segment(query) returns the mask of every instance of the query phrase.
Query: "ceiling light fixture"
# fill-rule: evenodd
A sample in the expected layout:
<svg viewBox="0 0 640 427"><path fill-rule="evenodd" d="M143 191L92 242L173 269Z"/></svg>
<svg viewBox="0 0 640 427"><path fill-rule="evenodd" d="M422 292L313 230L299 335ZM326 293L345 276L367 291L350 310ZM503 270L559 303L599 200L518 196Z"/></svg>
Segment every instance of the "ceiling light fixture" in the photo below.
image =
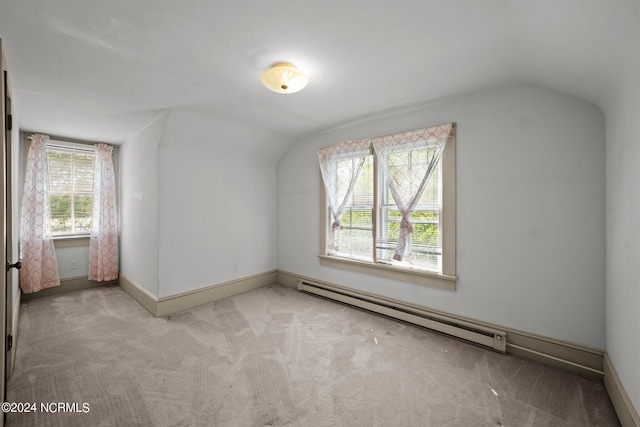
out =
<svg viewBox="0 0 640 427"><path fill-rule="evenodd" d="M306 86L308 82L308 77L297 69L293 64L281 62L275 64L270 68L263 72L260 79L263 84L270 90L278 93L287 94L298 92Z"/></svg>

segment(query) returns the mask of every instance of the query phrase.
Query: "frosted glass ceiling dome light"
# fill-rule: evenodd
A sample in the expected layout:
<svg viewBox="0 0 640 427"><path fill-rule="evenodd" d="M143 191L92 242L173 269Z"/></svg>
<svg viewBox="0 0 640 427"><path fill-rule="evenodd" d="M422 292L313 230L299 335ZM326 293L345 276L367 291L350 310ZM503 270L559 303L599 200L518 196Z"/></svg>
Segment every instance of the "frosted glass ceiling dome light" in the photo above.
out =
<svg viewBox="0 0 640 427"><path fill-rule="evenodd" d="M270 90L278 93L287 94L298 92L306 86L308 82L308 77L297 69L293 64L281 62L283 63L277 63L262 73L261 78L261 82Z"/></svg>

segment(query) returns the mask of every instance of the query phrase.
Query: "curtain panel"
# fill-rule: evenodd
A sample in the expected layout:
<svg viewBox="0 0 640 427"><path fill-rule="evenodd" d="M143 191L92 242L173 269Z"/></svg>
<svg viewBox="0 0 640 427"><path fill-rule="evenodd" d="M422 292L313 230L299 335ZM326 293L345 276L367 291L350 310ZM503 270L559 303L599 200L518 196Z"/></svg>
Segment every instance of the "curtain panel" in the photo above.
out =
<svg viewBox="0 0 640 427"><path fill-rule="evenodd" d="M95 144L96 154L94 180L92 227L90 238L89 259L89 270L88 279L92 281L108 281L118 279L119 265L116 194L115 179L113 161L113 147L105 144Z"/></svg>
<svg viewBox="0 0 640 427"><path fill-rule="evenodd" d="M28 153L21 216L20 258L22 263L22 268L20 272L20 285L24 293L31 293L60 285L57 262L51 229L49 199L47 194L48 184L48 174L45 144L49 141L49 136L37 134L30 137L31 145Z"/></svg>
<svg viewBox="0 0 640 427"><path fill-rule="evenodd" d="M339 250L340 232L342 227L341 220L346 205L352 193L363 166L366 156L370 154L370 141L349 140L333 146L323 148L317 151L321 172L327 195L331 214L333 222L329 230L327 246L327 254L332 254Z"/></svg>

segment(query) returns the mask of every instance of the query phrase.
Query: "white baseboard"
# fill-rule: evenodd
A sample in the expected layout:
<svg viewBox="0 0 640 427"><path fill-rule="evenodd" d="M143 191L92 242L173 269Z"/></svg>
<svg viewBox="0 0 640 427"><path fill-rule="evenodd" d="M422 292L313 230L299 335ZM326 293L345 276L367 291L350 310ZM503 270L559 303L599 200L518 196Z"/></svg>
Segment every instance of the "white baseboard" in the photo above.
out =
<svg viewBox="0 0 640 427"><path fill-rule="evenodd" d="M121 275L120 280L120 286L136 300L141 305L155 317L167 317L179 312L186 310L214 301L242 293L268 285L276 282L276 270L266 272L241 278L170 296L158 298L152 295L138 284L134 282L125 275Z"/></svg>
<svg viewBox="0 0 640 427"><path fill-rule="evenodd" d="M454 320L462 324L469 324L474 327L496 329L506 332L506 352L512 354L538 361L542 363L580 374L602 379L604 375L603 368L603 352L598 350L565 342L499 325L489 323L420 306L415 306L417 309ZM384 300L394 305L412 305L405 302L327 282L278 269L276 279L277 283L297 289L299 280L323 283L329 286L348 290L351 295L370 301Z"/></svg>
<svg viewBox="0 0 640 427"><path fill-rule="evenodd" d="M181 311L196 307L203 304L242 293L268 285L276 283L276 270L271 271L226 282L171 296L159 298L157 307L157 317L166 317Z"/></svg>
<svg viewBox="0 0 640 427"><path fill-rule="evenodd" d="M151 314L155 317L157 317L157 307L158 299L140 285L129 278L125 274L120 274L119 283L120 287L132 297L137 302Z"/></svg>
<svg viewBox="0 0 640 427"><path fill-rule="evenodd" d="M609 357L608 353L605 352L604 359L604 383L622 427L640 427L640 417L624 388L616 371Z"/></svg>
<svg viewBox="0 0 640 427"><path fill-rule="evenodd" d="M87 276L82 276L78 277L60 279L60 286L53 287L32 293L22 293L22 300L27 301L33 299L56 295L79 290L88 289L101 286L113 284L118 284L118 280L98 282L88 280Z"/></svg>

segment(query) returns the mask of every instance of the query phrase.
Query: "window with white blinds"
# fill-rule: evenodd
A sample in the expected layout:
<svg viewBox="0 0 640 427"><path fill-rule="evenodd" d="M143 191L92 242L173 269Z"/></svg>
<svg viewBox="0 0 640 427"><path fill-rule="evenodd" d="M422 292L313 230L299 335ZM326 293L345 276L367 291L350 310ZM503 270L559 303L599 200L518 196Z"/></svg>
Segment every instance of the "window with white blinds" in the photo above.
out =
<svg viewBox="0 0 640 427"><path fill-rule="evenodd" d="M440 215L442 206L442 185L441 162L438 161L415 207L410 214L410 219L412 226L411 238L412 240L410 257L404 263L414 266L440 272L442 267L442 239ZM390 174L418 177L411 180L414 187L418 185L419 177L423 175L431 157L433 148L425 148L412 150L403 150L390 154L388 161L390 165L388 173L381 171L380 200L380 229L376 244L379 262L395 263L394 257L399 238L402 216L387 182ZM418 190L412 188L412 193Z"/></svg>
<svg viewBox="0 0 640 427"><path fill-rule="evenodd" d="M56 145L52 143L46 146L48 170L48 187L47 191L51 216L52 232L54 236L86 235L90 234L93 208L93 192L95 155L93 147L83 148L74 148L67 146Z"/></svg>
<svg viewBox="0 0 640 427"><path fill-rule="evenodd" d="M410 271L414 274L434 274L441 280L452 281L455 289L455 137L453 123L366 140L349 141L320 149L318 153L325 195L325 202L321 240L321 261L331 262L343 260L361 262L371 266ZM436 286L452 289L450 285L441 283Z"/></svg>
<svg viewBox="0 0 640 427"><path fill-rule="evenodd" d="M365 159L357 181L351 193L346 202L342 216L340 236L339 240L336 244L335 254L365 260L371 260L373 253L373 242L372 238L373 228L374 189L373 184L374 174L373 155L367 155ZM356 159L346 159L339 162L338 171L339 175L349 176L356 163Z"/></svg>

